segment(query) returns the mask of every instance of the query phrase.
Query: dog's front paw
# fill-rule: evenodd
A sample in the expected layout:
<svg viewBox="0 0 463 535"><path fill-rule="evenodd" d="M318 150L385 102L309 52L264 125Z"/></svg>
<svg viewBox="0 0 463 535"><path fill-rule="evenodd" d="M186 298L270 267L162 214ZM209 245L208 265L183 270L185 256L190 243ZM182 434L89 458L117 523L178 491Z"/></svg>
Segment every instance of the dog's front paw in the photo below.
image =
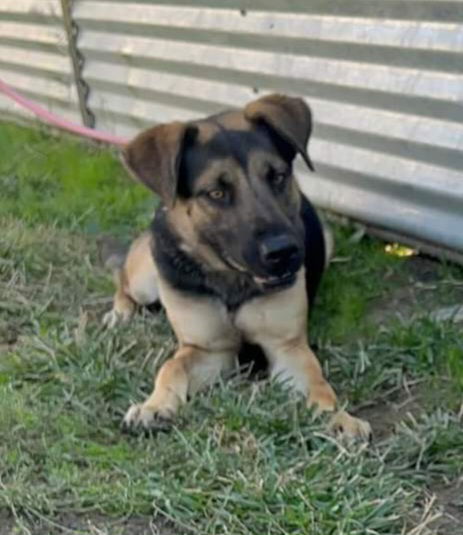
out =
<svg viewBox="0 0 463 535"><path fill-rule="evenodd" d="M355 417L349 414L347 411L341 410L335 414L331 420L329 427L333 431L348 439L359 439L367 441L371 439L372 435L371 425L366 421Z"/></svg>
<svg viewBox="0 0 463 535"><path fill-rule="evenodd" d="M112 310L103 315L102 322L103 326L109 329L113 329L118 323L120 318L118 313L113 309Z"/></svg>
<svg viewBox="0 0 463 535"><path fill-rule="evenodd" d="M166 410L162 410L146 403L136 404L131 406L125 415L122 424L122 429L128 432L149 431L165 431L171 428L173 423L173 412Z"/></svg>
<svg viewBox="0 0 463 535"><path fill-rule="evenodd" d="M125 312L121 312L113 308L112 310L106 313L103 317L102 322L103 326L109 329L112 329L121 323L127 323L130 319L132 314L129 311Z"/></svg>

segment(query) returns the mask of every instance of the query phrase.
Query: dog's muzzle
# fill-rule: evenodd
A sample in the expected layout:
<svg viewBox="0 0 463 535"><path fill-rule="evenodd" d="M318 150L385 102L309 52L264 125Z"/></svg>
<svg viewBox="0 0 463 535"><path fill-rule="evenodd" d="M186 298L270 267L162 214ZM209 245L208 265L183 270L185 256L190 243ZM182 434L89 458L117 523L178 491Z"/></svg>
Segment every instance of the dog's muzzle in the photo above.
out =
<svg viewBox="0 0 463 535"><path fill-rule="evenodd" d="M297 273L302 264L303 258L303 254L301 248L295 238L292 235L284 233L270 236L260 241L258 246L259 252L259 259L264 275L254 276L255 282L269 289L292 285L294 281Z"/></svg>

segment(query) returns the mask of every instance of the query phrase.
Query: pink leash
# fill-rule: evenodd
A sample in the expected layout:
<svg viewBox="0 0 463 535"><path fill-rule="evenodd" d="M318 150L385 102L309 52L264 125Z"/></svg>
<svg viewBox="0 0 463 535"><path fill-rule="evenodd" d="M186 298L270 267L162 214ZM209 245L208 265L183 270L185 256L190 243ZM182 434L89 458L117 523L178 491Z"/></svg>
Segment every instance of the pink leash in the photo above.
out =
<svg viewBox="0 0 463 535"><path fill-rule="evenodd" d="M122 146L126 144L127 140L114 135L89 128L66 120L50 112L34 102L29 100L18 93L0 79L0 91L20 105L33 113L42 120L57 127L74 133L86 137L111 144Z"/></svg>

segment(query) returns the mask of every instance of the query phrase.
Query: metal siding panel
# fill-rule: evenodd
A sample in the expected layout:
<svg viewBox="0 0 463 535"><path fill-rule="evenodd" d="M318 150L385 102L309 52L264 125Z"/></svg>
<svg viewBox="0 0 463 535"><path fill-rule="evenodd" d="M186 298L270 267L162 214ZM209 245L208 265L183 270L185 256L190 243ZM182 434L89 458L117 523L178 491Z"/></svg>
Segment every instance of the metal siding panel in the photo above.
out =
<svg viewBox="0 0 463 535"><path fill-rule="evenodd" d="M152 92L158 95L164 94L174 102L190 99L190 106L202 113L217 111L226 107L241 106L256 96L252 88L179 75L174 75L160 71L141 69L124 65L112 65L99 61L88 60L86 64L85 77L92 87L105 88L109 91L135 97L139 94ZM386 132L391 138L463 151L463 124L442 120L429 119L424 122L418 116L408 116L388 111L336 102L330 100L312 98L307 100L313 108L317 109L317 125L319 130L322 125L341 126L346 129L380 135ZM214 101L202 99L191 95L209 95L214 94Z"/></svg>
<svg viewBox="0 0 463 535"><path fill-rule="evenodd" d="M391 20L366 20L359 17L340 18L332 14L316 15L288 13L250 12L244 17L238 9L200 9L182 6L176 6L132 4L128 10L126 4L112 4L110 11L106 2L91 2L81 1L76 8L76 16L89 25L98 26L99 21L105 24L119 22L127 26L130 24L145 28L165 27L209 31L217 31L266 36L270 33L274 36L326 41L339 41L345 43L355 43L430 49L451 51L463 50L463 32L458 24L451 25L434 22L419 23L413 21Z"/></svg>
<svg viewBox="0 0 463 535"><path fill-rule="evenodd" d="M66 118L81 123L76 90L68 50L66 34L61 21L61 9L59 0L2 0L0 8L0 78L26 96L38 102L49 110ZM34 116L0 95L0 110L9 117L19 116L23 119L34 120Z"/></svg>
<svg viewBox="0 0 463 535"><path fill-rule="evenodd" d="M90 103L99 123L116 132L133 134L145 125L177 119L186 120L238 105L274 90L302 95L314 110L315 128L310 150L319 172L309 176L301 170L301 187L320 206L389 229L463 251L463 195L463 2L400 0L351 0L339 3L333 0L293 0L283 3L275 0L171 1L166 0L125 2L113 1L78 0L74 13L81 30L79 45L86 58L84 76L92 89Z"/></svg>
<svg viewBox="0 0 463 535"><path fill-rule="evenodd" d="M314 110L315 128L310 150L319 172L310 175L299 169L301 187L319 206L410 236L463 251L463 55L463 3L459 0L286 0L156 0L74 0L74 16L79 27L79 47L85 58L84 77L91 89L88 105L96 116L97 127L128 136L149 125L176 119L190 120L229 107L237 107L272 90L303 96ZM3 0L0 18L0 68L25 89L28 74L43 81L31 86L39 98L51 98L56 106L70 98L76 110L76 99L64 89L72 74L61 37L59 0Z"/></svg>
<svg viewBox="0 0 463 535"><path fill-rule="evenodd" d="M463 90L460 73L453 73L430 71L372 63L364 63L333 58L298 55L283 52L267 51L221 45L196 43L190 44L186 41L141 37L119 33L110 34L102 31L87 30L82 33L80 48L90 58L95 51L110 53L119 57L123 61L133 56L156 59L187 62L197 65L203 65L240 71L255 72L271 75L275 74L288 78L305 79L325 84L364 88L397 94L413 95L459 102L463 97Z"/></svg>

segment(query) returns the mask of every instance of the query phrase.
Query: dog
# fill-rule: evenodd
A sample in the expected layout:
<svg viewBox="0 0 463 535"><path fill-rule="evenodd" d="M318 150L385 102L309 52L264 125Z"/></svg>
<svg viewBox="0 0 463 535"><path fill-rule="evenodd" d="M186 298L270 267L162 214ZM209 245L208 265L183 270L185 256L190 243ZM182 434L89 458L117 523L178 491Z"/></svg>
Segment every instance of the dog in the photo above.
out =
<svg viewBox="0 0 463 535"><path fill-rule="evenodd" d="M252 101L239 111L228 111L199 120L158 125L143 132L124 147L122 157L131 174L159 196L161 201L150 228L133 242L116 276L117 288L112 309L103 320L110 328L120 321L128 321L138 306L150 306L160 300L178 341L178 348L172 358L164 363L156 377L153 392L144 402L130 407L122 422L127 430L160 428L173 421L180 407L195 393L216 381L222 373L233 370L238 355L262 351L268 361L271 374L305 396L309 407L332 413L330 423L331 427L350 437L368 438L371 432L369 424L338 407L336 394L325 378L318 360L308 344L307 321L326 262L327 243L322 225L312 205L301 193L293 175L292 166L297 154L314 170L306 148L312 129L311 110L302 99L274 94Z"/></svg>

